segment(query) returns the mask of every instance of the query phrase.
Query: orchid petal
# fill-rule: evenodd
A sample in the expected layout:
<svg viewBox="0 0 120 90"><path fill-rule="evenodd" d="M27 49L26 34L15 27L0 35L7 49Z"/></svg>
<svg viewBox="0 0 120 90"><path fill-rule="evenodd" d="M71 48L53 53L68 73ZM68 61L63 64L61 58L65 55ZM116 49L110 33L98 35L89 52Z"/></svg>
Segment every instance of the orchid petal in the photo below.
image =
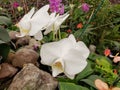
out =
<svg viewBox="0 0 120 90"><path fill-rule="evenodd" d="M15 26L19 27L20 31L20 35L15 35L18 37L22 37L26 35L28 35L30 29L30 25L29 21L24 21L23 23L19 23Z"/></svg>
<svg viewBox="0 0 120 90"><path fill-rule="evenodd" d="M73 45L71 41L72 40L67 39L69 38L65 38L57 42L47 43L42 45L40 55L42 60L41 61L43 64L50 65L58 58L63 57Z"/></svg>
<svg viewBox="0 0 120 90"><path fill-rule="evenodd" d="M31 23L31 29L29 33L30 36L34 36L35 34L41 30L43 30L47 25L50 20L50 17L48 12L49 6L50 5L46 5L44 6L35 13L30 21Z"/></svg>
<svg viewBox="0 0 120 90"><path fill-rule="evenodd" d="M57 19L54 24L56 25L54 25L55 27L55 32L56 34L58 29L59 30L61 24L66 20L69 15L67 12L66 14L62 15L60 15Z"/></svg>
<svg viewBox="0 0 120 90"><path fill-rule="evenodd" d="M72 75L68 74L64 72L67 77L71 79L74 79L75 75L76 74Z"/></svg>
<svg viewBox="0 0 120 90"><path fill-rule="evenodd" d="M83 53L82 54L86 59L88 57L90 52L88 48L87 47L84 42L80 41L76 42L75 38L73 34L71 34L71 36L70 34L68 38L74 43L75 43L74 47L73 48L77 50L80 50L78 51Z"/></svg>
<svg viewBox="0 0 120 90"><path fill-rule="evenodd" d="M50 16L51 19L44 33L44 35L45 35L51 32L51 31L55 31L54 32L55 35L59 29L61 24L66 20L69 15L68 13L67 13L63 15L58 16L60 15L58 14L55 16L56 13L52 13Z"/></svg>
<svg viewBox="0 0 120 90"><path fill-rule="evenodd" d="M46 29L44 33L44 35L46 35L52 31L54 31L55 27L54 29L55 25L54 27L54 22L56 21L59 16L59 14L56 15L56 12L55 12L51 14L50 17L51 18L48 25L47 25Z"/></svg>
<svg viewBox="0 0 120 90"><path fill-rule="evenodd" d="M42 32L40 30L39 32L34 35L36 36L34 36L36 40L42 40L43 38Z"/></svg>
<svg viewBox="0 0 120 90"><path fill-rule="evenodd" d="M83 52L81 53L85 59L86 58L89 56L90 52L86 45L85 46L84 42L81 41L77 42L76 47L77 50L78 48L79 52Z"/></svg>
<svg viewBox="0 0 120 90"><path fill-rule="evenodd" d="M17 34L16 33L16 37L19 37L20 38L25 36L25 34L19 34L21 35Z"/></svg>
<svg viewBox="0 0 120 90"><path fill-rule="evenodd" d="M74 43L76 43L76 40L73 34L70 34L68 38L69 39Z"/></svg>
<svg viewBox="0 0 120 90"><path fill-rule="evenodd" d="M22 23L22 21L29 20L30 20L35 11L35 10L34 6L28 13L24 15L22 19L21 18L20 23Z"/></svg>
<svg viewBox="0 0 120 90"><path fill-rule="evenodd" d="M69 78L73 79L70 77L69 76L75 77L74 76L74 75L79 73L80 72L87 66L87 62L85 56L84 58L83 53L78 50L74 49L70 49L68 53L64 56L63 60L65 64L65 72L64 70L65 76L66 74Z"/></svg>
<svg viewBox="0 0 120 90"><path fill-rule="evenodd" d="M58 58L54 63L53 61L52 68L52 73L53 77L55 77L61 73L64 72L64 63L61 58Z"/></svg>
<svg viewBox="0 0 120 90"><path fill-rule="evenodd" d="M28 34L28 33L30 29L30 20L35 10L35 8L32 8L28 13L23 16L24 17L20 20L21 21L17 23L16 26L19 27L20 31L20 34L22 35L15 35L18 37L22 37Z"/></svg>
<svg viewBox="0 0 120 90"><path fill-rule="evenodd" d="M44 35L46 35L52 31L53 31L54 27L54 25L49 25L48 27L47 25L46 31L45 29Z"/></svg>

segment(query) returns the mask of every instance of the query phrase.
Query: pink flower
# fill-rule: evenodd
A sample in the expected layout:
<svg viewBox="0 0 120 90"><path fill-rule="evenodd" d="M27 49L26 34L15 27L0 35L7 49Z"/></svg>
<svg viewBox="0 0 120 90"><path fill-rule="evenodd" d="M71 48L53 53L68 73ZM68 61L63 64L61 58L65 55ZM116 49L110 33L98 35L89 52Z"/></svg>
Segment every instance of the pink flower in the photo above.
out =
<svg viewBox="0 0 120 90"><path fill-rule="evenodd" d="M118 63L120 60L120 56L115 56L113 60L114 63Z"/></svg>
<svg viewBox="0 0 120 90"><path fill-rule="evenodd" d="M82 11L87 12L89 11L90 7L87 3L83 3L81 7Z"/></svg>
<svg viewBox="0 0 120 90"><path fill-rule="evenodd" d="M16 8L20 5L19 4L18 2L14 2L13 5L14 8Z"/></svg>
<svg viewBox="0 0 120 90"><path fill-rule="evenodd" d="M96 79L95 81L95 85L97 88L97 90L109 90L108 84L99 79Z"/></svg>
<svg viewBox="0 0 120 90"><path fill-rule="evenodd" d="M61 2L63 1L61 0L49 0L50 6L50 10L51 12L55 12L60 14L64 14L64 6Z"/></svg>
<svg viewBox="0 0 120 90"><path fill-rule="evenodd" d="M62 3L59 8L59 12L60 14L64 14L64 5Z"/></svg>

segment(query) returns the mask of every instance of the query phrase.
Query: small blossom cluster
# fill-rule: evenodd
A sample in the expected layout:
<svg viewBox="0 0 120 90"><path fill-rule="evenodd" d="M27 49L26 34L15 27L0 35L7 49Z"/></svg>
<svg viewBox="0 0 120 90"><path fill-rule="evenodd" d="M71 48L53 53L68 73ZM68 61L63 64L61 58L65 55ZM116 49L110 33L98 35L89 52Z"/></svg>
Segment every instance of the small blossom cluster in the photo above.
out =
<svg viewBox="0 0 120 90"><path fill-rule="evenodd" d="M64 14L64 5L62 4L62 0L49 0L50 6L50 10L51 12L55 12L60 14Z"/></svg>
<svg viewBox="0 0 120 90"><path fill-rule="evenodd" d="M16 8L20 5L19 4L18 2L14 2L13 5L14 8Z"/></svg>
<svg viewBox="0 0 120 90"><path fill-rule="evenodd" d="M81 7L82 9L82 11L87 12L88 12L90 8L89 4L85 3L83 3Z"/></svg>

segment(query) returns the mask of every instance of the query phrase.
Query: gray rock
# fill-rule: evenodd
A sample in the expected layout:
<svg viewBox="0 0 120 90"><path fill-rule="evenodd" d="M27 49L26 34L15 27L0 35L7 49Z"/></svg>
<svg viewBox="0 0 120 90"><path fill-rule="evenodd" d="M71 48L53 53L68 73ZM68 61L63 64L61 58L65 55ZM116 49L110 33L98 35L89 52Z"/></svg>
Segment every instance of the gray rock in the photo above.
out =
<svg viewBox="0 0 120 90"><path fill-rule="evenodd" d="M28 45L31 38L30 36L25 36L20 38L16 41L16 43L15 44L17 48L27 45Z"/></svg>
<svg viewBox="0 0 120 90"><path fill-rule="evenodd" d="M24 47L28 49L32 49L36 51L37 51L41 44L40 45L40 41L35 40L37 39L31 38L29 41L29 45L28 45Z"/></svg>
<svg viewBox="0 0 120 90"><path fill-rule="evenodd" d="M31 63L35 64L36 65L37 65L37 61L39 57L39 54L33 50L31 49L22 48L20 49L15 53L14 58L12 61L12 64L13 66L22 68L24 64Z"/></svg>
<svg viewBox="0 0 120 90"><path fill-rule="evenodd" d="M96 46L92 44L90 46L89 44L89 49L91 53L95 53L96 49Z"/></svg>
<svg viewBox="0 0 120 90"><path fill-rule="evenodd" d="M18 70L14 67L11 65L7 63L2 63L0 66L0 79L11 77L16 74Z"/></svg>
<svg viewBox="0 0 120 90"><path fill-rule="evenodd" d="M56 78L53 78L50 74L46 72L41 70L34 65L32 64L28 64L24 65L23 69L18 73L17 74L14 78L11 84L8 89L9 90L55 90L58 84L58 82L54 79Z"/></svg>

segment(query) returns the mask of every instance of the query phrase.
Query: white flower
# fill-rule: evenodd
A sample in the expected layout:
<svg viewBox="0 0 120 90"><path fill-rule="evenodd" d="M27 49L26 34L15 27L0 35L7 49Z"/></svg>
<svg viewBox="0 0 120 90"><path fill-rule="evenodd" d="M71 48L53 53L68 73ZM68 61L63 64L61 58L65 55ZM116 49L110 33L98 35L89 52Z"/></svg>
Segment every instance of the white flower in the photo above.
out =
<svg viewBox="0 0 120 90"><path fill-rule="evenodd" d="M61 73L65 72L63 73L68 77L72 79L76 76L75 75L82 71L86 66L87 65L87 61L86 60L89 54L90 53L88 48L86 46L82 41L76 42L76 41L73 35L71 35L67 38L65 38L59 41L55 42L47 43L42 45L40 53L41 59L41 63L47 65L51 66L52 68L52 75L55 77Z"/></svg>
<svg viewBox="0 0 120 90"><path fill-rule="evenodd" d="M42 31L46 26L50 20L50 17L48 12L49 6L50 5L46 5L44 6L35 13L35 8L33 8L25 15L23 17L20 21L20 22L17 23L17 27L18 26L20 30L20 34L22 35L18 36L20 35L15 35L18 37L22 37L26 35L35 36L36 39L41 40L43 36L42 35L41 29Z"/></svg>
<svg viewBox="0 0 120 90"><path fill-rule="evenodd" d="M66 20L69 15L70 14L66 13L63 15L56 14L55 12L51 14L50 17L51 18L48 25L47 25L46 29L44 33L45 35L51 32L51 31L55 32L53 33L56 34L60 27L62 23Z"/></svg>

